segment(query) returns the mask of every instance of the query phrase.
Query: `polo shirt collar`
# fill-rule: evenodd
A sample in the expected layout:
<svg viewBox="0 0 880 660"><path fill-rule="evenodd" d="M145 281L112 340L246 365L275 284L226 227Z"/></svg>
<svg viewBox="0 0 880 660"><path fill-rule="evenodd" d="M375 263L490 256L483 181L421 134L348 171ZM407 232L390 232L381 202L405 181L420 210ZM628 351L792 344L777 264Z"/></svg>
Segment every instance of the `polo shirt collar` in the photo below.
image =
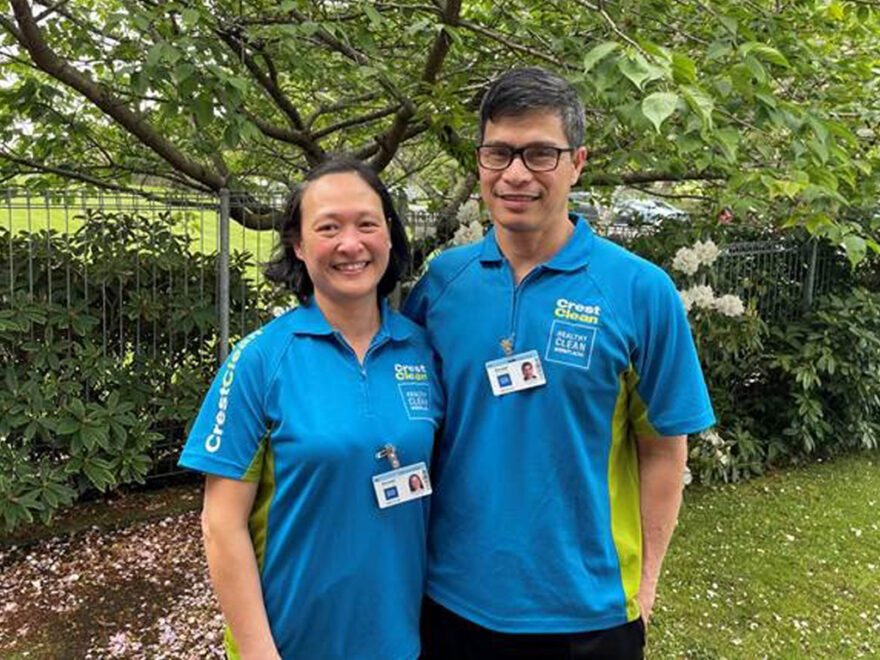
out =
<svg viewBox="0 0 880 660"><path fill-rule="evenodd" d="M586 219L576 214L569 214L569 218L574 225L574 232L560 250L547 262L543 266L549 269L561 271L573 271L588 265L594 237L593 232ZM500 263L506 259L501 252L496 239L493 226L483 239L480 256L480 262L485 263Z"/></svg>
<svg viewBox="0 0 880 660"><path fill-rule="evenodd" d="M336 330L329 324L312 296L310 296L305 302L301 303L292 316L292 332L296 334L319 336L333 335ZM397 341L402 341L407 339L412 335L412 331L408 324L396 314L392 313L387 298L382 298L380 305L381 324L375 340L387 338Z"/></svg>

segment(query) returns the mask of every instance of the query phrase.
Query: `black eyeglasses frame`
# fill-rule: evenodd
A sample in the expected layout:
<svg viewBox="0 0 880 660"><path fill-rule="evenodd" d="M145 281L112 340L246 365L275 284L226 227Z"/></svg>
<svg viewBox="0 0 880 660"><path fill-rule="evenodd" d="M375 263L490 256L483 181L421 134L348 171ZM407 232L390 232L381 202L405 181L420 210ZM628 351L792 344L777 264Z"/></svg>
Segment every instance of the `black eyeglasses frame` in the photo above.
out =
<svg viewBox="0 0 880 660"><path fill-rule="evenodd" d="M575 152L577 148L562 148L551 145L527 145L523 147L515 148L503 144L493 145L482 144L476 147L476 153L478 165L483 168L492 171L501 171L505 170L512 164L514 159L518 156L523 164L529 171L539 173L544 172L548 172L556 170L562 153L571 152ZM526 152L531 149L549 149L556 152L556 158L552 167L543 169L535 169L529 165L527 161ZM501 149L499 148L510 149L508 162L502 167L493 167L485 165L482 160L481 155L485 149Z"/></svg>

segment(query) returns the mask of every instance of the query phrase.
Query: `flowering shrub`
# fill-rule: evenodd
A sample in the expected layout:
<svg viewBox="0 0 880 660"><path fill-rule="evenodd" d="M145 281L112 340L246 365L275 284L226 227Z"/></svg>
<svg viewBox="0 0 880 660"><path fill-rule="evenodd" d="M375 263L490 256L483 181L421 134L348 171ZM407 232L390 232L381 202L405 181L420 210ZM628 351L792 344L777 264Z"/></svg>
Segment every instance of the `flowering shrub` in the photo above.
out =
<svg viewBox="0 0 880 660"><path fill-rule="evenodd" d="M849 267L844 256L829 249L828 275L837 293L815 299L813 310L792 321L760 317L755 299L745 301L726 291L714 268L722 251L718 245L731 240L796 241L798 237L759 227L722 227L699 224L667 223L652 235L635 239L629 248L666 268L675 278L692 326L695 341L718 421L716 428L689 438L689 463L695 479L704 482L734 481L756 474L771 466L849 449L878 447L880 438L880 392L880 296L859 287L877 288L878 259L867 259L855 270ZM757 262L748 277L768 288L781 285L778 262Z"/></svg>

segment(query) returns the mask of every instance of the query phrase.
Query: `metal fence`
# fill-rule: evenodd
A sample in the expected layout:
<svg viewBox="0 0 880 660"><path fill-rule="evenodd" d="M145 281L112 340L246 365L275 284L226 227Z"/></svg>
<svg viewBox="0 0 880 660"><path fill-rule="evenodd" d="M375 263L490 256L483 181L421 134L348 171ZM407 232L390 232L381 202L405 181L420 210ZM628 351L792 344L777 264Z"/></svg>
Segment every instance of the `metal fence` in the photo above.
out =
<svg viewBox="0 0 880 660"><path fill-rule="evenodd" d="M771 240L733 243L725 247L714 266L713 275L718 290L724 293L735 293L746 301L753 300L760 315L766 320L786 321L797 318L812 307L815 297L829 291L834 279L832 274L839 260L835 259L835 252L828 244L815 239L803 240L776 238Z"/></svg>
<svg viewBox="0 0 880 660"><path fill-rule="evenodd" d="M148 191L138 194L10 189L0 192L0 310L21 299L50 303L69 314L85 311L97 321L101 355L126 363L143 359L147 368L174 370L185 369L201 378L215 371L233 341L271 319L271 307L292 303L290 298L281 298L265 281L261 265L270 258L277 240L277 231L254 231L232 220L247 208L282 209L286 200L283 195L243 198L223 192L219 195L181 194ZM774 319L794 318L832 284L832 252L820 243L773 238L764 241L729 245L716 263L712 277L719 291L755 300L761 314ZM174 463L183 439L183 421L155 428L165 439L155 450L154 477L175 473ZM403 218L412 239L431 236L436 214L412 211ZM622 227L613 238L625 242L635 237L639 231Z"/></svg>
<svg viewBox="0 0 880 660"><path fill-rule="evenodd" d="M829 291L836 280L844 275L843 270L847 267L845 258L828 243L817 239L797 238L770 235L760 240L731 242L723 247L706 280L720 294L736 294L747 303L752 302L761 316L767 321L785 321L797 318L812 307L815 297ZM634 241L657 234L659 227L655 225L607 225L596 227L599 233L625 246L630 246Z"/></svg>

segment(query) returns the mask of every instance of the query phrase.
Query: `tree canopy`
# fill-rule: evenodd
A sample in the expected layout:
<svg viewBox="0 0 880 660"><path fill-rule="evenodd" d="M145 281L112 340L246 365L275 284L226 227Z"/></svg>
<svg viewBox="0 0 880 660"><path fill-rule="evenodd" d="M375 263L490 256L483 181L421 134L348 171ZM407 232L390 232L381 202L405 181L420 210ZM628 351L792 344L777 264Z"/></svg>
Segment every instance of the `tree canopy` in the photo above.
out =
<svg viewBox="0 0 880 660"><path fill-rule="evenodd" d="M877 205L880 157L880 2L869 0L717 1L609 0L395 0L199 0L0 0L0 181L37 173L41 184L67 179L105 187L134 188L148 176L185 189L251 191L293 187L306 169L336 151L367 160L391 182L414 176L453 204L467 198L473 189L477 102L488 81L511 66L542 65L562 73L578 87L587 108L587 144L592 154L581 183L585 187L626 185L643 188L658 182L695 182L699 195L739 212L763 214L831 236L857 257L878 248L864 210ZM270 215L256 211L240 219L251 226L268 226Z"/></svg>

